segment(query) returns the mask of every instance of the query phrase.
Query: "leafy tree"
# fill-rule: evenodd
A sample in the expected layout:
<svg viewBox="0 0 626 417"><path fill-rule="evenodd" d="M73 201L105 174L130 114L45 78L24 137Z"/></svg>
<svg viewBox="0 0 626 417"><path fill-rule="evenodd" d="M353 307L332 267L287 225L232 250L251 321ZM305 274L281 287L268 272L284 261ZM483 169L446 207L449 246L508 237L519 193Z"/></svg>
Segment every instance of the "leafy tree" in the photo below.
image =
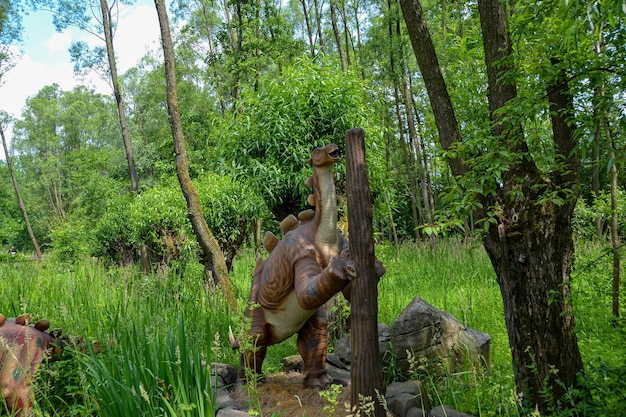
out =
<svg viewBox="0 0 626 417"><path fill-rule="evenodd" d="M50 10L53 14L53 22L57 30L61 31L72 25L99 37L105 44L105 48L98 47L91 51L85 42L75 42L70 48L70 53L75 64L75 70L79 73L83 67L99 71L101 75L110 81L117 106L118 118L126 154L132 192L138 192L138 181L128 125L126 118L126 111L118 77L113 40L116 13L121 1L115 0L110 4L105 0L92 0L85 2L76 2L64 0L29 0L33 7L37 9ZM99 16L93 14L94 9L101 11ZM106 57L107 65L103 63ZM96 22L91 21L95 16Z"/></svg>
<svg viewBox="0 0 626 417"><path fill-rule="evenodd" d="M106 198L113 193L120 192L116 179L124 178L124 172L119 168L123 166L123 153L120 148L110 145L116 143L114 109L109 98L96 94L82 86L68 92L61 90L58 85L45 87L28 101L22 117L15 125L12 144L19 156L18 163L24 183L24 190L31 204L35 230L47 233L50 229L62 227L64 221L86 225L100 217L107 207Z"/></svg>
<svg viewBox="0 0 626 417"><path fill-rule="evenodd" d="M8 1L2 1L0 4L0 84L5 81L1 78L15 65L17 57L13 45L21 39L21 4ZM17 180L15 172L13 168L12 156L9 152L6 136L5 135L6 125L10 120L10 116L3 112L0 115L0 134L2 142L6 164L23 218L24 222L38 259L42 258L40 247L33 231Z"/></svg>
<svg viewBox="0 0 626 417"><path fill-rule="evenodd" d="M582 369L582 360L578 349L570 300L570 271L573 252L572 215L580 187L581 158L577 144L574 94L580 86L571 77L570 70L578 68L584 53L561 41L563 34L577 25L578 21L565 19L555 3L515 3L515 30L521 30L526 36L511 37L508 26L510 13L500 1L482 0L478 3L485 55L491 124L491 135L484 135L478 140L461 134L452 101L446 86L420 2L413 0L401 0L404 15L438 127L440 140L462 193L461 203L472 208L484 224L483 242L493 264L502 293L518 392L524 392L527 405L544 413L553 412L564 406L565 396L575 384L578 372Z"/></svg>
<svg viewBox="0 0 626 417"><path fill-rule="evenodd" d="M258 93L244 95L243 102L245 113L240 117L235 118L232 127L221 132L221 158L204 158L214 164L216 170L230 173L237 178L250 178L263 195L268 206L276 219L282 220L286 215L300 211L305 204L306 198L311 191L304 183L307 177L311 175L311 168L306 162L313 148L333 142L343 148L346 130L358 126L364 128L369 146L376 147L381 138L380 128L375 123L375 103L371 102L360 80L349 72L338 72L329 66L312 63L304 57L297 65L285 67L281 77L268 77L260 80ZM374 155L371 160L373 181L381 182L383 165ZM340 192L344 185L339 184Z"/></svg>

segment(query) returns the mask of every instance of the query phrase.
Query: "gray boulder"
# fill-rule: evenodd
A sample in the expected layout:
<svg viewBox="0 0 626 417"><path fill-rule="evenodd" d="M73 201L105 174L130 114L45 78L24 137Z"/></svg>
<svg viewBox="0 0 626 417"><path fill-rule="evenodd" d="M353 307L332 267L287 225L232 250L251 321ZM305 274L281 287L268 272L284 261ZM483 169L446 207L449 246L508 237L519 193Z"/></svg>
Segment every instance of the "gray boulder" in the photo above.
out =
<svg viewBox="0 0 626 417"><path fill-rule="evenodd" d="M415 359L425 358L430 361L438 361L447 368L440 371L455 372L470 368L487 371L489 367L491 339L489 335L467 327L449 313L438 309L429 304L420 297L415 297L393 323L389 326L379 323L378 340L381 360L391 354L395 361L395 367L401 372L407 372L410 367L408 359L408 351ZM349 367L351 360L350 340L349 335L336 342L335 352L339 361Z"/></svg>

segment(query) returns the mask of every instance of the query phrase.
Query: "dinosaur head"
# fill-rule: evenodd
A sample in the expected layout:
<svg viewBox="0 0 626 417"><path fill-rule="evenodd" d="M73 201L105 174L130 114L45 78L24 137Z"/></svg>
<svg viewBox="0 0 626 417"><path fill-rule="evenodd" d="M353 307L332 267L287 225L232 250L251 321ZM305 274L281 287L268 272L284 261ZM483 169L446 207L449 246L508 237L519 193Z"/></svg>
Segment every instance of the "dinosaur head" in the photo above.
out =
<svg viewBox="0 0 626 417"><path fill-rule="evenodd" d="M322 167L331 166L339 160L340 156L340 152L338 146L334 144L329 144L323 147L319 147L313 150L311 158L308 161L311 166L316 167Z"/></svg>

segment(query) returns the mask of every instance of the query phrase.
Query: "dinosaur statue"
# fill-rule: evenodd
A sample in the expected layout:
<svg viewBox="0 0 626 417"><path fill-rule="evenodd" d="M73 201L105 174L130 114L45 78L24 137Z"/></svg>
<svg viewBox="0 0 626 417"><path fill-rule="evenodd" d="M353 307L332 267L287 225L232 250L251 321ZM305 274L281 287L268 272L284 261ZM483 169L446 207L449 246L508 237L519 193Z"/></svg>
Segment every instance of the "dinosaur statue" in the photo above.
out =
<svg viewBox="0 0 626 417"><path fill-rule="evenodd" d="M18 416L30 416L34 397L31 386L35 375L42 361L47 358L60 355L65 343L62 339L60 330L47 331L51 323L47 320L39 320L35 325L30 324L31 318L27 313L17 317L8 319L0 313L0 386L8 411Z"/></svg>
<svg viewBox="0 0 626 417"><path fill-rule="evenodd" d="M297 333L297 347L303 359L305 370L303 385L319 390L328 388L334 379L326 371L326 358L327 344L325 315L322 306L338 292L342 292L349 302L350 281L358 277L356 265L349 255L347 242L337 229L337 202L331 167L340 159L339 149L334 143L313 150L309 163L313 168L313 175L307 179L306 185L313 188L313 194L308 196L308 202L315 210L305 210L297 217L290 215L281 222L282 240L267 231L263 243L270 255L263 261L259 256L254 271L254 277L245 315L251 320L250 338L255 348L242 348L239 380L246 379L246 369L253 370L257 374L261 374L262 364L269 346L283 341ZM376 265L378 278L384 274L385 269L377 260ZM241 347L230 331L230 340L233 348Z"/></svg>

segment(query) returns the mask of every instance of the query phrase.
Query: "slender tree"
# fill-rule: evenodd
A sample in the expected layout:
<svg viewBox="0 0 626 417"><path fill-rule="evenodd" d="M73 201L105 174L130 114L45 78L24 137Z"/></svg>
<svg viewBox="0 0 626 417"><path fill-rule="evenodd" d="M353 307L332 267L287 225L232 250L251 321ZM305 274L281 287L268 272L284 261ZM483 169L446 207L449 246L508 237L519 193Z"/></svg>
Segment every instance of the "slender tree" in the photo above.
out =
<svg viewBox="0 0 626 417"><path fill-rule="evenodd" d="M307 8L307 0L300 0L302 7L306 26L307 36L308 38L311 57L314 58L315 56L315 44L311 25L310 21L309 12Z"/></svg>
<svg viewBox="0 0 626 417"><path fill-rule="evenodd" d="M102 16L102 25L105 41L111 81L114 95L116 101L121 131L126 153L132 192L138 192L138 178L133 154L132 145L127 122L124 101L121 93L113 44L113 25L111 19L111 9L105 0L100 0L100 8ZM115 6L118 1L114 0L111 7Z"/></svg>
<svg viewBox="0 0 626 417"><path fill-rule="evenodd" d="M330 0L330 11L332 27L336 42L341 64L342 71L347 71L348 65L346 56L346 52L343 45L337 19L337 7L335 3L336 0Z"/></svg>
<svg viewBox="0 0 626 417"><path fill-rule="evenodd" d="M11 155L9 153L5 133L5 129L2 122L0 125L0 134L2 141L7 167L10 174L20 209L21 210L28 233L33 245L38 260L42 260L42 254L38 242L32 229L26 208L18 184L13 168ZM4 114L3 119L6 118Z"/></svg>
<svg viewBox="0 0 626 417"><path fill-rule="evenodd" d="M223 253L207 224L203 214L198 195L189 174L187 153L178 103L176 73L173 44L171 38L168 18L164 0L155 0L156 7L161 31L161 39L164 56L165 74L167 85L167 102L170 125L176 153L176 169L179 182L188 207L188 215L198 242L203 250L204 256L205 272L214 287L218 282L230 307L234 307L234 295L231 283L227 273L227 269Z"/></svg>

